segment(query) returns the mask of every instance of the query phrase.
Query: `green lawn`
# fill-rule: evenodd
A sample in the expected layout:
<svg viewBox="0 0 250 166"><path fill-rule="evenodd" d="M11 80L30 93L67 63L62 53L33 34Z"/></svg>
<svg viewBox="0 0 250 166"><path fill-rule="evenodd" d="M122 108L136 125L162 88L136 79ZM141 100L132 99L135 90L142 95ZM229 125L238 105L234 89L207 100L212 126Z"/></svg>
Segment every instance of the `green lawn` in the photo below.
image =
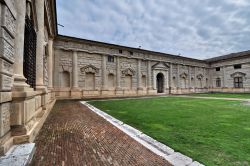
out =
<svg viewBox="0 0 250 166"><path fill-rule="evenodd" d="M213 97L228 98L237 98L246 99L250 99L250 93L203 93L201 94L191 94L191 96L195 96L208 97Z"/></svg>
<svg viewBox="0 0 250 166"><path fill-rule="evenodd" d="M250 165L250 106L238 101L229 101L209 99L196 99L177 97L167 97L163 98L139 99L120 100L100 101L94 101L88 102L91 104L126 123L134 127L176 150L206 165Z"/></svg>

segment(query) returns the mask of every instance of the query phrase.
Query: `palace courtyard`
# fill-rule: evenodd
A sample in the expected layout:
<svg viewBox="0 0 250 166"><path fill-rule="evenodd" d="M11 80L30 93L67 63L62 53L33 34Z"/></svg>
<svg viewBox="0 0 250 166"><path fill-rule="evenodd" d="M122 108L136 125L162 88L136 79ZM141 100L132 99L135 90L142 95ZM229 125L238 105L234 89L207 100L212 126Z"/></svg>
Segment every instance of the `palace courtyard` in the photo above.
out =
<svg viewBox="0 0 250 166"><path fill-rule="evenodd" d="M187 156L205 165L250 165L250 124L249 120L250 114L250 98L249 94L199 94L201 95L156 97L150 98L96 100L87 102L114 117L146 134L160 142ZM169 165L167 161L153 153L117 128L87 108L78 101L57 101L57 102L35 141L37 148L33 161L34 165L44 165L63 164L67 165L80 163L88 165ZM229 100L225 98L235 98ZM198 96L207 96L205 98Z"/></svg>

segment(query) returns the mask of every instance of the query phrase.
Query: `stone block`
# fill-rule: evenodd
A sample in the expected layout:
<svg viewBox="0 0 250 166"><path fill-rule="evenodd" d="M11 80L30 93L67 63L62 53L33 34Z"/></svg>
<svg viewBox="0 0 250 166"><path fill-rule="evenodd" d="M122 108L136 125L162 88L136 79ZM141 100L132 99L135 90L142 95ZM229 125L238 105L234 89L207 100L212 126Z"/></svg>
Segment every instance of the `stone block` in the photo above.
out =
<svg viewBox="0 0 250 166"><path fill-rule="evenodd" d="M0 158L0 166L8 165L15 166L23 166L30 165L31 162L35 151L35 145L34 143L30 143L28 144L16 145L11 148L6 154L6 155Z"/></svg>
<svg viewBox="0 0 250 166"><path fill-rule="evenodd" d="M13 75L13 65L5 60L0 58L0 73L5 74L11 76Z"/></svg>
<svg viewBox="0 0 250 166"><path fill-rule="evenodd" d="M1 125L0 130L0 137L4 136L10 129L10 103L4 103L0 105L0 127Z"/></svg>
<svg viewBox="0 0 250 166"><path fill-rule="evenodd" d="M0 57L12 63L14 63L14 47L9 44L5 39L1 38L0 39Z"/></svg>
<svg viewBox="0 0 250 166"><path fill-rule="evenodd" d="M12 81L13 81L12 77L2 74L0 74L0 91L10 91L12 87Z"/></svg>
<svg viewBox="0 0 250 166"><path fill-rule="evenodd" d="M41 106L41 96L39 95L35 97L35 106L36 110L40 108Z"/></svg>
<svg viewBox="0 0 250 166"><path fill-rule="evenodd" d="M24 118L24 121L25 123L29 121L33 118L34 115L36 110L35 107L35 98L34 98L24 101L24 116L23 114Z"/></svg>
<svg viewBox="0 0 250 166"><path fill-rule="evenodd" d="M101 92L102 96L115 96L115 91L113 90L102 90Z"/></svg>
<svg viewBox="0 0 250 166"><path fill-rule="evenodd" d="M178 166L176 165L181 166L185 166L191 164L193 162L192 159L182 154L177 152L178 153L174 153L168 156L167 155L167 160L172 164Z"/></svg>
<svg viewBox="0 0 250 166"><path fill-rule="evenodd" d="M14 46L14 38L3 28L1 28L0 31L0 38L4 40L9 43L13 48Z"/></svg>
<svg viewBox="0 0 250 166"><path fill-rule="evenodd" d="M15 18L7 6L2 5L2 27L13 37L15 36L16 26L15 22Z"/></svg>
<svg viewBox="0 0 250 166"><path fill-rule="evenodd" d="M7 102L12 100L12 92L0 92L0 103Z"/></svg>

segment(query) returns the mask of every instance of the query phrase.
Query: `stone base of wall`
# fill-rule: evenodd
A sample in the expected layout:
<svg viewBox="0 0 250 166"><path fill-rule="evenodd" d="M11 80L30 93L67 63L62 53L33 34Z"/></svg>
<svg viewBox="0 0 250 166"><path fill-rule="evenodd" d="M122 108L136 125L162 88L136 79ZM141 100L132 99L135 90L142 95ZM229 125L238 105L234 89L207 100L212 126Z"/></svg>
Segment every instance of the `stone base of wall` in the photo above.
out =
<svg viewBox="0 0 250 166"><path fill-rule="evenodd" d="M157 90L145 90L147 89L141 90L119 90L88 90L74 89L64 88L60 88L54 90L56 97L56 98L63 99L72 99L91 98L97 98L122 97L129 97L140 96L153 95L157 95ZM166 94L165 92L164 94Z"/></svg>
<svg viewBox="0 0 250 166"><path fill-rule="evenodd" d="M213 93L217 92L230 93L250 93L250 88L209 88L209 92L213 92Z"/></svg>
<svg viewBox="0 0 250 166"><path fill-rule="evenodd" d="M36 91L29 91L25 92L13 92L13 99L11 103L11 109L10 124L11 128L9 132L0 138L0 155L4 154L15 144L19 144L24 143L33 142L36 136L41 128L52 108L56 100L55 97L55 93L51 91L38 92Z"/></svg>

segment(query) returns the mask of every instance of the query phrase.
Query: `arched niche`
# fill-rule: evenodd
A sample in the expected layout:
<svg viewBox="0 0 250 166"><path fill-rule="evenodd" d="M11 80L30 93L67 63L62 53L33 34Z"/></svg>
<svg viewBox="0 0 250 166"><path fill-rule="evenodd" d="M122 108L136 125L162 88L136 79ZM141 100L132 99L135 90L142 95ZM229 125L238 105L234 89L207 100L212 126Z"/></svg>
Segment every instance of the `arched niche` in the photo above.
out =
<svg viewBox="0 0 250 166"><path fill-rule="evenodd" d="M113 73L109 73L108 76L108 87L109 89L113 89L115 86L115 77Z"/></svg>

